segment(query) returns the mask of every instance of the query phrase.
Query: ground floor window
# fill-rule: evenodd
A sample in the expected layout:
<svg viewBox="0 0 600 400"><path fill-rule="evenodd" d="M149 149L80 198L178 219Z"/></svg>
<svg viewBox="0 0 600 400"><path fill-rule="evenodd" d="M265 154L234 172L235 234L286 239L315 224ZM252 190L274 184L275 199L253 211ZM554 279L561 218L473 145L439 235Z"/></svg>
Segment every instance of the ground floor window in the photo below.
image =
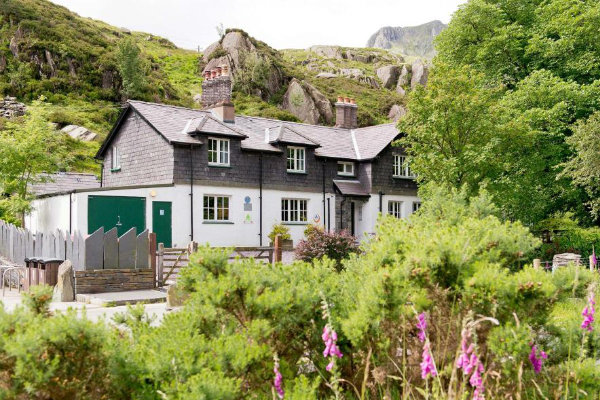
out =
<svg viewBox="0 0 600 400"><path fill-rule="evenodd" d="M307 222L307 204L308 200L302 199L282 199L281 212L281 218L282 222Z"/></svg>
<svg viewBox="0 0 600 400"><path fill-rule="evenodd" d="M397 218L402 218L402 206L403 202L399 201L389 201L388 204L388 214L392 215Z"/></svg>
<svg viewBox="0 0 600 400"><path fill-rule="evenodd" d="M203 199L203 217L205 221L229 221L229 212L230 196L205 195Z"/></svg>
<svg viewBox="0 0 600 400"><path fill-rule="evenodd" d="M417 212L420 208L421 207L421 203L419 202L413 202L412 205L412 209L413 213Z"/></svg>

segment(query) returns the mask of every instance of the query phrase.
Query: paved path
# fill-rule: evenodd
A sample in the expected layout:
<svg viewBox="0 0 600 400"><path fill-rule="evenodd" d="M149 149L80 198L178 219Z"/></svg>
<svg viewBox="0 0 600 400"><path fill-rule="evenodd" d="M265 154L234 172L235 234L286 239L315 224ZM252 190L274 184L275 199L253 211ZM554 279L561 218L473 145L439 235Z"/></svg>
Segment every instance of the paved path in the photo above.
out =
<svg viewBox="0 0 600 400"><path fill-rule="evenodd" d="M53 312L63 312L71 308L77 310L79 315L82 316L84 312L87 318L93 321L97 321L103 319L110 320L115 314L127 311L127 306L106 307L98 304L86 304L79 302L52 302L50 308ZM156 303L154 304L145 304L144 307L147 314L151 317L155 317L154 325L159 323L167 312L174 312L166 309L166 303ZM4 307L7 311L12 311L16 307L22 303L21 297L16 290L11 291L6 291L5 297L0 297L0 301L3 303Z"/></svg>

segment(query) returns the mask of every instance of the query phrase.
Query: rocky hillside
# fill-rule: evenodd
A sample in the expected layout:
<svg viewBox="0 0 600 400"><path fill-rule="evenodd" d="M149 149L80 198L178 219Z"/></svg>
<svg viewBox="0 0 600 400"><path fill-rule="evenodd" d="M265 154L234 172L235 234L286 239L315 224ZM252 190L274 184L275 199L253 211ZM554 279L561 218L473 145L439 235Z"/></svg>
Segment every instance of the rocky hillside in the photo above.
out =
<svg viewBox="0 0 600 400"><path fill-rule="evenodd" d="M367 47L386 49L411 57L416 57L430 59L435 55L433 40L447 26L440 21L436 20L418 26L406 27L384 27L380 29L371 36L367 43Z"/></svg>
<svg viewBox="0 0 600 400"><path fill-rule="evenodd" d="M238 112L243 114L330 125L334 124L333 105L338 95L356 98L359 105L359 122L361 126L387 122L402 116L405 94L416 85L426 83L428 67L420 62L410 63L400 54L381 49L347 48L336 46L314 46L308 49L278 51L240 30L231 29L202 53L180 49L167 40L151 34L130 31L76 15L67 9L44 0L1 0L0 5L0 98L12 96L6 104L26 103L44 96L50 105L49 119L63 132L90 132L83 135L75 134L71 149L75 159L74 170L98 170L91 157L117 118L124 96L116 59L117 44L126 37L132 39L140 49L145 73L144 86L136 99L194 107L200 107L202 72L225 63L231 68L234 82L233 98ZM0 112L0 130L3 118L17 115L8 108ZM79 143L83 137L92 142Z"/></svg>

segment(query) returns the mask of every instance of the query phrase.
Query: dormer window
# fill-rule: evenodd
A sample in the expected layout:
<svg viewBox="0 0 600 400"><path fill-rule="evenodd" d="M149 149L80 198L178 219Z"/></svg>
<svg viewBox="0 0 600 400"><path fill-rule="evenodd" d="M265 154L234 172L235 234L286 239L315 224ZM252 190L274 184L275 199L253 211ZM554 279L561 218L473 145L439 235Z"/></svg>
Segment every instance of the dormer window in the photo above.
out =
<svg viewBox="0 0 600 400"><path fill-rule="evenodd" d="M230 166L230 144L228 139L213 138L209 138L208 143L208 164L214 166Z"/></svg>
<svg viewBox="0 0 600 400"><path fill-rule="evenodd" d="M119 150L117 146L113 146L112 148L111 155L111 171L118 171L121 169L120 158L120 154Z"/></svg>
<svg viewBox="0 0 600 400"><path fill-rule="evenodd" d="M394 155L394 164L393 166L394 170L393 175L394 177L409 178L413 178L415 177L410 168L407 156Z"/></svg>
<svg viewBox="0 0 600 400"><path fill-rule="evenodd" d="M352 162L344 162L340 161L337 165L337 169L338 175L343 176L354 176L354 163Z"/></svg>
<svg viewBox="0 0 600 400"><path fill-rule="evenodd" d="M305 165L305 149L302 147L287 147L287 172L296 173L302 173L306 172Z"/></svg>

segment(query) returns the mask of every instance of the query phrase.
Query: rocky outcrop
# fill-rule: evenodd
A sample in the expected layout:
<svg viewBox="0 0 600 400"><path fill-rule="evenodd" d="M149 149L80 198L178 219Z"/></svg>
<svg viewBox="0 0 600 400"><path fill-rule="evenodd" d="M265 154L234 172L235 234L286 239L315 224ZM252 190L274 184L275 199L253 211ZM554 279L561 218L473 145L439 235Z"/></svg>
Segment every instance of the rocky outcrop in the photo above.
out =
<svg viewBox="0 0 600 400"><path fill-rule="evenodd" d="M102 74L102 89L112 89L116 87L116 81L117 77L115 72L111 70L104 70Z"/></svg>
<svg viewBox="0 0 600 400"><path fill-rule="evenodd" d="M397 83L401 70L400 66L388 65L389 66L384 66L377 69L376 73L380 80L382 81L383 87L390 89L394 89Z"/></svg>
<svg viewBox="0 0 600 400"><path fill-rule="evenodd" d="M407 112L405 108L401 105L394 104L391 108L388 114L388 118L395 122L396 122L400 119L405 116Z"/></svg>
<svg viewBox="0 0 600 400"><path fill-rule="evenodd" d="M367 43L367 47L372 47L386 49L392 49L403 55L408 56L422 57L430 59L435 55L434 42L435 37L444 30L447 26L439 21L433 21L422 25L410 27L385 27L380 29L370 37Z"/></svg>
<svg viewBox="0 0 600 400"><path fill-rule="evenodd" d="M429 73L429 67L420 60L418 60L413 63L411 68L412 72L411 83L411 88L414 89L418 85L426 86L427 82Z"/></svg>
<svg viewBox="0 0 600 400"><path fill-rule="evenodd" d="M396 91L402 95L406 95L406 89L409 85L410 83L410 75L409 68L411 68L406 66L408 65L403 65L399 75L397 84L396 89Z"/></svg>
<svg viewBox="0 0 600 400"><path fill-rule="evenodd" d="M50 70L49 75L51 78L57 76L57 69L51 53L47 50L45 50L45 54L46 62Z"/></svg>
<svg viewBox="0 0 600 400"><path fill-rule="evenodd" d="M69 57L67 58L67 62L69 70L69 75L72 77L77 77L77 72L76 67L77 69L76 62L76 61Z"/></svg>
<svg viewBox="0 0 600 400"><path fill-rule="evenodd" d="M314 45L316 46L311 46L308 50L314 53L323 57L337 59L343 59L342 51L340 46L334 46Z"/></svg>
<svg viewBox="0 0 600 400"><path fill-rule="evenodd" d="M4 55L0 55L0 73L1 73L5 72L7 65L7 61L5 56Z"/></svg>
<svg viewBox="0 0 600 400"><path fill-rule="evenodd" d="M337 77L337 74L328 72L322 72L316 75L317 78L324 78L326 79L333 78Z"/></svg>
<svg viewBox="0 0 600 400"><path fill-rule="evenodd" d="M84 127L76 125L68 125L61 129L62 132L67 134L74 139L87 142L94 141L98 136L97 134L91 131Z"/></svg>
<svg viewBox="0 0 600 400"><path fill-rule="evenodd" d="M294 78L290 83L283 99L283 108L287 110L306 123L313 124L317 124L322 121L328 124L333 123L333 112L329 100L313 86L303 81L301 82Z"/></svg>
<svg viewBox="0 0 600 400"><path fill-rule="evenodd" d="M74 279L74 270L71 261L66 260L59 266L58 271L58 278L57 283L54 288L53 301L62 302L71 302L75 300Z"/></svg>
<svg viewBox="0 0 600 400"><path fill-rule="evenodd" d="M25 104L19 102L13 97L6 97L2 100L0 100L0 117L11 118L21 116L25 114L26 108Z"/></svg>

